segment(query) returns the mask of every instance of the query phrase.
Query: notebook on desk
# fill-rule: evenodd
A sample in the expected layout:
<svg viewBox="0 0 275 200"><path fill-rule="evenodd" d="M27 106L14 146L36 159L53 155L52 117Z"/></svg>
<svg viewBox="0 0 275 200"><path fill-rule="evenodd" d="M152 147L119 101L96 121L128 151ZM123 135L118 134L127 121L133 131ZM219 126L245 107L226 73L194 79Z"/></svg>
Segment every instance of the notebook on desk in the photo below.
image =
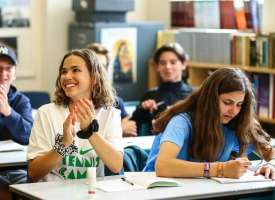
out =
<svg viewBox="0 0 275 200"><path fill-rule="evenodd" d="M231 183L241 183L252 182L256 182L271 181L271 179L266 179L263 175L259 175L255 176L255 172L250 170L246 170L248 171L238 179L228 178L224 178L212 177L210 178L220 183L226 184Z"/></svg>
<svg viewBox="0 0 275 200"><path fill-rule="evenodd" d="M5 141L0 141L0 153L3 152L21 151L23 151L27 148L26 147L15 142L11 140L3 140Z"/></svg>
<svg viewBox="0 0 275 200"><path fill-rule="evenodd" d="M121 179L109 180L99 181L97 184L97 188L102 190L106 192L122 191L126 191L144 189L150 189L160 187L174 187L181 186L181 185L178 181L174 179L168 178L157 177L154 172L126 172L124 176L125 177L119 178Z"/></svg>
<svg viewBox="0 0 275 200"><path fill-rule="evenodd" d="M176 187L181 186L180 182L179 182L176 180L171 178L157 177L155 173L156 172L133 172L127 173L126 171L125 175L125 179L134 184L139 185L146 189L150 189L158 187Z"/></svg>

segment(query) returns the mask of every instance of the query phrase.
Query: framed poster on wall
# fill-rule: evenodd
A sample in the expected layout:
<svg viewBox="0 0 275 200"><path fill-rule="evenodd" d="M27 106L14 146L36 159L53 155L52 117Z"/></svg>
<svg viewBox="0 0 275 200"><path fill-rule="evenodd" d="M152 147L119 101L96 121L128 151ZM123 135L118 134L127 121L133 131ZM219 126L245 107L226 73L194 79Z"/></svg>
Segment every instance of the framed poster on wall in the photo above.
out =
<svg viewBox="0 0 275 200"><path fill-rule="evenodd" d="M101 28L101 43L109 50L111 59L109 69L114 83L135 83L137 80L137 28L133 27L127 27L123 28Z"/></svg>
<svg viewBox="0 0 275 200"><path fill-rule="evenodd" d="M30 27L30 20L31 4L31 0L0 0L0 27L17 27L15 28L22 27Z"/></svg>

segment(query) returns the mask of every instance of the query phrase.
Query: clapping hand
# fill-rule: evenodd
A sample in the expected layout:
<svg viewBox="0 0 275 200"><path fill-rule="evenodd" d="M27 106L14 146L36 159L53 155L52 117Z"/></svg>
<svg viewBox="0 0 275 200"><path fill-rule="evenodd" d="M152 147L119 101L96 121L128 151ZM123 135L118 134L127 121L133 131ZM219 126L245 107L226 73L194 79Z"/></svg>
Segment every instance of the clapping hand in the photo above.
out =
<svg viewBox="0 0 275 200"><path fill-rule="evenodd" d="M74 103L76 112L77 120L80 124L80 129L82 130L88 127L93 119L95 119L95 111L93 103L89 100L85 98L83 98Z"/></svg>
<svg viewBox="0 0 275 200"><path fill-rule="evenodd" d="M75 108L71 108L73 109L70 109L70 112L68 116L64 122L63 125L63 139L62 143L66 146L68 146L72 144L74 139L75 134L74 127L75 123L77 119L76 120Z"/></svg>
<svg viewBox="0 0 275 200"><path fill-rule="evenodd" d="M9 116L11 113L11 108L9 104L7 95L8 93L8 88L3 85L0 85L0 113L4 115L5 116Z"/></svg>

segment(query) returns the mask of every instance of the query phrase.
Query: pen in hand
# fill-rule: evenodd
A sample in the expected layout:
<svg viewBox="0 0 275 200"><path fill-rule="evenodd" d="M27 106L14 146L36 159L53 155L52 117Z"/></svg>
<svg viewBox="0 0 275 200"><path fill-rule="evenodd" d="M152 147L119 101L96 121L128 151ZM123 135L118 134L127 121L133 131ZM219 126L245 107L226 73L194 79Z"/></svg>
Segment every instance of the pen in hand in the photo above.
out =
<svg viewBox="0 0 275 200"><path fill-rule="evenodd" d="M134 184L134 183L128 180L124 177L121 177L121 180L133 186Z"/></svg>

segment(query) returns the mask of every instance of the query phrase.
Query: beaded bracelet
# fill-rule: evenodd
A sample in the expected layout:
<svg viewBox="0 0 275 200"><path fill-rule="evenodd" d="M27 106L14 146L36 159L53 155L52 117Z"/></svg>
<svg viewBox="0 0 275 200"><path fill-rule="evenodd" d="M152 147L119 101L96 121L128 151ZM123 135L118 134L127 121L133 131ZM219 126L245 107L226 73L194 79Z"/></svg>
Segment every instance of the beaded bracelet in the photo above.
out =
<svg viewBox="0 0 275 200"><path fill-rule="evenodd" d="M223 170L224 166L223 163L218 163L217 168L217 177L221 177L220 178L224 177L224 168Z"/></svg>
<svg viewBox="0 0 275 200"><path fill-rule="evenodd" d="M204 164L204 171L203 176L207 178L211 177L209 175L210 167L210 163L206 162Z"/></svg>
<svg viewBox="0 0 275 200"><path fill-rule="evenodd" d="M53 148L57 153L63 157L70 155L74 153L77 153L78 149L78 147L76 146L74 141L67 147L62 143L63 137L64 136L58 133L55 138L55 144Z"/></svg>

